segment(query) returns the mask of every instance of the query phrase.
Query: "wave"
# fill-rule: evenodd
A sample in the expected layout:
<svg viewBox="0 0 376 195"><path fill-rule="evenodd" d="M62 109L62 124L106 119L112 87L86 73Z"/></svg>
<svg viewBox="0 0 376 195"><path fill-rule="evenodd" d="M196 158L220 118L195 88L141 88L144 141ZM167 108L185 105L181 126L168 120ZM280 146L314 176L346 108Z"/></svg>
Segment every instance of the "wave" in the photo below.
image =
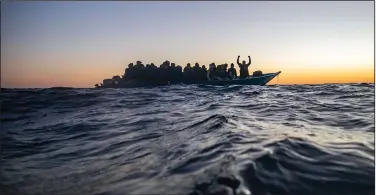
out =
<svg viewBox="0 0 376 195"><path fill-rule="evenodd" d="M62 88L34 89L1 89L1 142L2 154L0 190L6 194L125 194L221 194L286 195L319 195L374 194L374 84L360 84L299 85L285 86L234 86L180 85L123 89L84 89Z"/></svg>
<svg viewBox="0 0 376 195"><path fill-rule="evenodd" d="M197 184L191 194L216 194L221 191L224 194L254 194L258 195L275 194L283 195L304 194L374 194L374 161L372 156L362 156L358 154L344 150L321 146L308 140L297 138L285 138L265 146L264 153L239 166L238 170L229 175L223 176L215 176L205 183ZM364 148L358 146L357 150L363 150Z"/></svg>

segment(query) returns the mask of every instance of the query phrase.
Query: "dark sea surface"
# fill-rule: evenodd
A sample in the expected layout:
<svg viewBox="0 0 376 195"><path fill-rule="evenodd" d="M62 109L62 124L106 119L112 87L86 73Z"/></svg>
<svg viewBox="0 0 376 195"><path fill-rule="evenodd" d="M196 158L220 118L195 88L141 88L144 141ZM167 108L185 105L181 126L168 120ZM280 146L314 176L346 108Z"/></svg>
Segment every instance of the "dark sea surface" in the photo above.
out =
<svg viewBox="0 0 376 195"><path fill-rule="evenodd" d="M260 86L229 86L179 85L150 88L124 89L76 89L62 88L40 89L1 89L1 147L0 194L40 194L44 195L63 194L120 194L233 194L276 195L374 195L375 180L374 175L374 84L332 84L328 85Z"/></svg>

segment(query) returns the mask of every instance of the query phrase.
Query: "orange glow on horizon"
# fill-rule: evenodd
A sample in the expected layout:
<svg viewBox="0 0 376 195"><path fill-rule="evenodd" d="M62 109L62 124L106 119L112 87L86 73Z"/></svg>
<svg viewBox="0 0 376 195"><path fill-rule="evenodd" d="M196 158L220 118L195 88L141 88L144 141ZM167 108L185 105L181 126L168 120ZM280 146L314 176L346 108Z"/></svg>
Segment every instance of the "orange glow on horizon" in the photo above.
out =
<svg viewBox="0 0 376 195"><path fill-rule="evenodd" d="M281 71L283 72L279 75L278 81L275 77L269 84L316 84L339 83L374 83L374 72L367 72L365 73L361 71L357 72L337 72L335 71L318 74L303 72L295 72L293 73L289 72L285 72Z"/></svg>
<svg viewBox="0 0 376 195"><path fill-rule="evenodd" d="M9 88L17 87L24 88L43 88L63 86L64 87L91 88L97 83L101 83L105 79L117 75L122 76L127 65L113 67L113 66L106 67L102 61L102 63L98 63L90 69L85 67L62 71L50 69L47 74L26 74L26 72L20 72L20 74L8 75L3 75L1 81L2 87ZM313 84L336 83L374 83L374 66L368 66L359 68L353 67L345 67L339 70L334 67L332 68L328 67L325 69L305 68L304 70L300 69L295 70L286 67L285 71L282 65L281 68L268 66L256 65L251 65L249 69L250 74L257 70L261 70L265 73L269 73L274 72L281 71L283 72L267 84ZM239 74L239 69L236 64L237 74Z"/></svg>

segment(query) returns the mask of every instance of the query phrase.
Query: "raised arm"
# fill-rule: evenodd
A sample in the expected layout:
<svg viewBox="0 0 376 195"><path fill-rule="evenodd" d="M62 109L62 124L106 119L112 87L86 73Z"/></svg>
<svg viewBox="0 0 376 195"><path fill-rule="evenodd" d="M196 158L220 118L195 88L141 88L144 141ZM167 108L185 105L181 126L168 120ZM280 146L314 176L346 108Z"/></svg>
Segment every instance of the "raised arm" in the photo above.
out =
<svg viewBox="0 0 376 195"><path fill-rule="evenodd" d="M251 59L249 55L248 57L249 61L247 65L247 66L251 65Z"/></svg>
<svg viewBox="0 0 376 195"><path fill-rule="evenodd" d="M211 72L209 67L209 70L208 70L206 75L207 79L207 80L211 80L210 77L210 72Z"/></svg>
<svg viewBox="0 0 376 195"><path fill-rule="evenodd" d="M240 58L240 54L237 59L237 63L239 66L240 68L241 66L241 64L239 60Z"/></svg>

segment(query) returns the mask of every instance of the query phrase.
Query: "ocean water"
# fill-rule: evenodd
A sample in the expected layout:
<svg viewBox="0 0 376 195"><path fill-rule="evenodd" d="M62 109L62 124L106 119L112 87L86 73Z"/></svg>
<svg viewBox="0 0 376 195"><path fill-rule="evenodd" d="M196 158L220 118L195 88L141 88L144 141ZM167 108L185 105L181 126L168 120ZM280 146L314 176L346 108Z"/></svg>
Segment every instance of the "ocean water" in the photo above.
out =
<svg viewBox="0 0 376 195"><path fill-rule="evenodd" d="M231 194L276 195L375 195L374 160L374 84L331 84L327 85L258 86L227 86L223 87L196 85L178 85L150 88L122 89L78 89L62 88L40 89L1 89L1 152L0 189L2 194L91 194L95 195L148 194Z"/></svg>

